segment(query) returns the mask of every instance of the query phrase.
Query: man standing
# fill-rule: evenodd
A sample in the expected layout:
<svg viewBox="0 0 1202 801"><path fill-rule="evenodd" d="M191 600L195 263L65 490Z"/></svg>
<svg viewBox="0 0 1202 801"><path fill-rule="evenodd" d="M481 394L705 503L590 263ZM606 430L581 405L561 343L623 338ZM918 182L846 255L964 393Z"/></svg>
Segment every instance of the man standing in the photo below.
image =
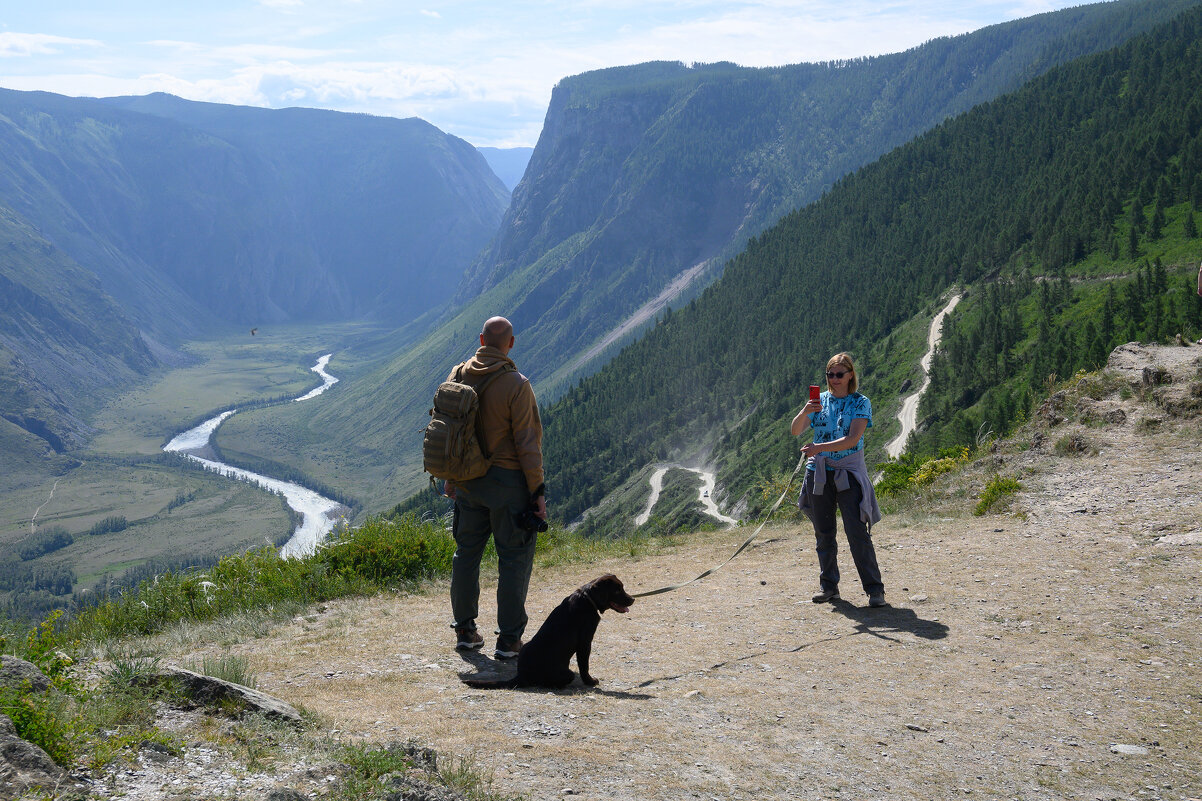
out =
<svg viewBox="0 0 1202 801"><path fill-rule="evenodd" d="M491 533L498 559L496 658L505 659L516 657L522 645L521 637L527 624L525 603L535 550L536 531L522 528L516 518L533 505L537 518L547 519L541 450L542 427L537 403L528 379L518 371L508 355L515 342L511 323L501 316L487 319L479 337L480 347L472 358L453 369L450 379L476 386L497 372L479 398L478 421L485 451L492 458L486 475L454 485L448 481L444 492L455 501L453 533L457 547L453 560L450 594L458 649L480 648L484 642L475 625L478 614L480 560Z"/></svg>

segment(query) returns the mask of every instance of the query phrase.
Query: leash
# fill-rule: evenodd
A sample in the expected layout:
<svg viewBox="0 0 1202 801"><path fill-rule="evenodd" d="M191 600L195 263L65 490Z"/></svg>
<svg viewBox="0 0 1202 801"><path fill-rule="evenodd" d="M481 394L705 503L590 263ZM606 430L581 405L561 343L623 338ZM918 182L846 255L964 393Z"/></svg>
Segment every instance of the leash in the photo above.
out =
<svg viewBox="0 0 1202 801"><path fill-rule="evenodd" d="M636 598L652 596L676 590L689 585L716 572L726 566L744 551L757 537L761 531L779 507L788 493L794 480L806 462L806 458L803 454L787 483L784 490L768 512L764 519L756 529L734 552L727 560L718 565L703 572L690 580L677 584L639 593L633 593L632 597Z"/></svg>

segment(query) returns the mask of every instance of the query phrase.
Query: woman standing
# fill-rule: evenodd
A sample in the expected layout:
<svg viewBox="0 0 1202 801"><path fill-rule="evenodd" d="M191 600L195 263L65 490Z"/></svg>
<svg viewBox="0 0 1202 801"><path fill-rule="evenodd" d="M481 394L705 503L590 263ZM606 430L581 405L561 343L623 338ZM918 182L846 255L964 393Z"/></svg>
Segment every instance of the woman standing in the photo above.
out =
<svg viewBox="0 0 1202 801"><path fill-rule="evenodd" d="M814 430L813 442L802 447L802 452L807 458L807 469L798 506L811 520L815 529L821 591L811 599L816 604L839 599L836 530L836 506L841 513L844 531L863 587L868 596L870 607L885 607L884 588L869 529L881 516L864 458L863 434L872 424L871 403L867 397L857 392L858 383L852 358L849 353L839 353L829 360L826 367L827 391L808 401L792 422L791 433L797 436L808 426Z"/></svg>

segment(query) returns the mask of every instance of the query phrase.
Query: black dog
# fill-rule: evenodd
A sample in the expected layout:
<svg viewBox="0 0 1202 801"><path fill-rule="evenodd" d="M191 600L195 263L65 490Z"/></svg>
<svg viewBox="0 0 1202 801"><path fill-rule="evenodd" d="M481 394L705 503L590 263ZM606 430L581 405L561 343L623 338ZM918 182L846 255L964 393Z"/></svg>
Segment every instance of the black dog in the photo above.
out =
<svg viewBox="0 0 1202 801"><path fill-rule="evenodd" d="M469 686L483 688L539 686L559 689L570 684L576 674L567 666L574 653L582 680L588 686L597 686L598 680L589 674L589 664L592 642L603 611L610 609L625 614L635 599L626 593L621 581L615 575L607 574L589 582L573 592L552 611L533 638L519 651L516 676L503 682L468 678L461 679Z"/></svg>

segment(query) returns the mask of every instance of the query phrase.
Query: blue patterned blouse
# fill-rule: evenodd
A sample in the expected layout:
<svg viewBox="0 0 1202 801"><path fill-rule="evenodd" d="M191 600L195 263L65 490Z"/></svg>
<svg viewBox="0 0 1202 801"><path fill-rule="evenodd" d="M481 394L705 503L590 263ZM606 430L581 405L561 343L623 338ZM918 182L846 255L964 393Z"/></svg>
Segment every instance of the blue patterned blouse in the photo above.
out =
<svg viewBox="0 0 1202 801"><path fill-rule="evenodd" d="M851 393L842 398L834 397L829 390L821 393L822 410L809 415L814 433L813 441L817 444L835 441L848 435L852 420L860 418L866 419L868 428L872 427L872 412L870 400L860 393ZM830 452L826 455L826 459L838 459L851 454L864 448L864 441L862 436L854 448ZM807 470L814 470L811 462L807 464Z"/></svg>

